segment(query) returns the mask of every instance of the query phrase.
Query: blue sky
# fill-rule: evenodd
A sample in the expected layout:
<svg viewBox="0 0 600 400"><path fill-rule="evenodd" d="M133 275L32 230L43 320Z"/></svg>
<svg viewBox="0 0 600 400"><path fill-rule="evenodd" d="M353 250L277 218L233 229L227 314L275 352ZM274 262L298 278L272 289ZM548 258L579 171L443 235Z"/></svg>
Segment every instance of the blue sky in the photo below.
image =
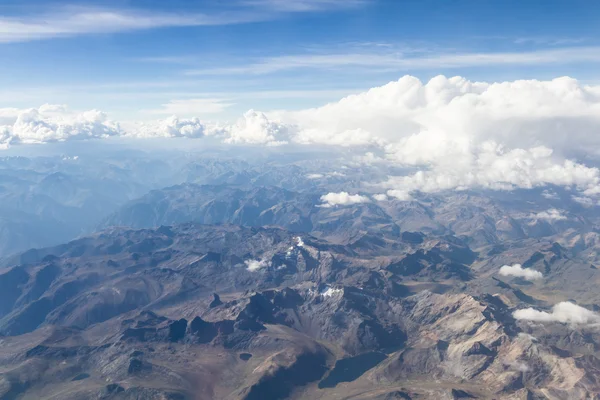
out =
<svg viewBox="0 0 600 400"><path fill-rule="evenodd" d="M313 107L409 74L425 80L439 74L464 76L472 80L500 81L519 79L546 79L566 75L591 83L599 82L600 48L600 1L514 0L255 0L202 1L114 0L98 2L82 1L0 0L0 107L35 107L45 103L64 104L77 109L97 108L121 119L157 119L174 113L183 116L196 115L206 119L231 119L250 108L263 110Z"/></svg>

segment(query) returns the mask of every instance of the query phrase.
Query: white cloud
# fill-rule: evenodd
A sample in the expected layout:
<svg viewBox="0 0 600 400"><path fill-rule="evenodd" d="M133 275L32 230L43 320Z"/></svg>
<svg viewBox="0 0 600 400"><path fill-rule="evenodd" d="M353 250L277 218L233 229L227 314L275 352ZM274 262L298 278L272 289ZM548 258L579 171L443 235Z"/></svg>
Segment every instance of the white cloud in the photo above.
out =
<svg viewBox="0 0 600 400"><path fill-rule="evenodd" d="M517 337L518 339L533 343L535 343L539 341L537 338L530 334L522 332L517 333Z"/></svg>
<svg viewBox="0 0 600 400"><path fill-rule="evenodd" d="M368 3L368 0L292 0L246 0L241 3L243 4L253 6L260 6L274 11L285 12L303 12L316 11L337 8L348 8L360 6Z"/></svg>
<svg viewBox="0 0 600 400"><path fill-rule="evenodd" d="M387 191L387 196L395 198L401 201L410 201L414 198L410 195L409 190L403 189L393 189Z"/></svg>
<svg viewBox="0 0 600 400"><path fill-rule="evenodd" d="M274 121L269 120L265 114L251 110L244 114L242 118L234 125L223 129L227 136L224 142L235 144L263 144L273 146L286 144L289 138L289 127Z"/></svg>
<svg viewBox="0 0 600 400"><path fill-rule="evenodd" d="M377 201L386 201L388 200L388 196L385 194L376 194L371 197Z"/></svg>
<svg viewBox="0 0 600 400"><path fill-rule="evenodd" d="M350 205L370 202L370 199L368 197L356 194L352 195L346 192L332 193L334 192L321 196L321 200L324 204L320 207L331 207L339 205Z"/></svg>
<svg viewBox="0 0 600 400"><path fill-rule="evenodd" d="M600 315L583 307L577 305L570 302L561 302L553 306L552 310L550 313L529 308L515 311L513 315L515 319L539 322L557 322L574 325L583 325L600 323Z"/></svg>
<svg viewBox="0 0 600 400"><path fill-rule="evenodd" d="M460 53L447 54L441 53L431 55L407 57L397 52L359 53L337 53L317 54L311 53L305 54L285 55L260 59L242 66L204 69L194 69L186 71L186 75L242 75L253 74L258 75L275 73L280 71L300 69L315 69L328 70L339 69L343 67L363 68L371 70L400 71L408 69L428 69L478 67L493 65L522 65L559 64L600 62L600 47L593 47L573 46L546 50L538 50L527 52Z"/></svg>
<svg viewBox="0 0 600 400"><path fill-rule="evenodd" d="M512 41L516 44L523 44L546 45L555 46L559 45L572 44L577 44L582 43L589 40L583 37L575 37L577 38L569 37L521 37L517 38Z"/></svg>
<svg viewBox="0 0 600 400"><path fill-rule="evenodd" d="M542 192L542 196L547 199L552 200L556 200L560 199L560 198L556 192L549 190L545 190Z"/></svg>
<svg viewBox="0 0 600 400"><path fill-rule="evenodd" d="M78 113L69 110L63 106L45 105L37 108L15 111L11 108L12 118L9 117L6 111L0 113L8 124L0 127L0 146L7 147L14 144L32 144L84 139L103 138L122 134L120 127L117 123L110 121L104 113L96 110L92 110Z"/></svg>
<svg viewBox="0 0 600 400"><path fill-rule="evenodd" d="M320 144L333 145L345 147L356 146L382 145L385 143L374 136L373 136L371 132L361 128L343 130L345 131L336 132L321 128L312 128L302 129L298 130L297 128L290 131L295 133L294 141L301 144Z"/></svg>
<svg viewBox="0 0 600 400"><path fill-rule="evenodd" d="M599 188L600 172L597 168L590 168L570 160L561 160L552 156L552 150L545 147L508 150L494 142L488 142L459 157L450 146L446 155L440 155L439 159L431 159L428 166L412 175L391 178L386 182L385 186L404 192L420 191L429 193L453 189L485 188L495 190L511 190L517 188L531 188L551 184L563 186L574 186L585 193L596 194ZM458 161L454 164L449 164L452 158Z"/></svg>
<svg viewBox="0 0 600 400"><path fill-rule="evenodd" d="M544 220L549 222L553 222L558 221L565 220L569 219L559 210L555 209L548 209L550 210L540 212L532 215L532 219L537 220Z"/></svg>
<svg viewBox="0 0 600 400"><path fill-rule="evenodd" d="M246 266L248 271L253 272L259 271L260 270L269 266L270 264L268 261L264 260L247 260L244 262Z"/></svg>
<svg viewBox="0 0 600 400"><path fill-rule="evenodd" d="M66 37L86 34L123 32L166 27L191 26L208 26L232 24L250 22L264 19L265 16L245 13L211 15L196 13L156 13L139 10L127 10L75 7L63 7L51 13L34 15L24 15L16 17L0 17L0 43L5 43L46 39L57 37Z"/></svg>
<svg viewBox="0 0 600 400"><path fill-rule="evenodd" d="M518 361L506 361L505 360L504 365L512 369L513 370L524 373L529 371L530 369L528 365L526 363Z"/></svg>
<svg viewBox="0 0 600 400"><path fill-rule="evenodd" d="M333 172L325 173L326 174L318 173L314 173L306 175L307 178L312 180L316 179L329 178L344 177L347 175L346 174L340 172L334 171Z"/></svg>
<svg viewBox="0 0 600 400"><path fill-rule="evenodd" d="M372 152L367 152L362 156L354 156L352 160L360 164L369 165L373 165L384 164L388 162L389 161L379 156Z"/></svg>
<svg viewBox="0 0 600 400"><path fill-rule="evenodd" d="M585 196L574 196L570 197L576 202L577 202L586 207L590 207L594 205L595 203L593 199L589 197Z"/></svg>
<svg viewBox="0 0 600 400"><path fill-rule="evenodd" d="M524 268L519 264L515 264L511 266L507 265L502 266L499 271L499 274L503 276L511 276L524 278L526 280L531 281L541 279L543 278L543 274L540 272L533 269Z"/></svg>
<svg viewBox="0 0 600 400"><path fill-rule="evenodd" d="M472 82L460 77L449 78L438 76L425 83L410 75L398 80L321 107L299 111L283 111L264 113L251 110L233 124L218 125L204 123L196 118L184 119L173 117L155 123L143 124L124 129L97 111L76 114L60 107L46 107L37 111L9 109L0 110L0 137L4 146L10 143L27 143L118 135L198 138L213 135L226 143L260 145L303 144L365 147L366 156L350 160L372 164L388 163L402 167L406 175L389 177L379 188L388 196L403 200L411 200L415 192L432 192L478 188L501 190L538 187L550 184L578 189L573 200L594 204L600 196L600 171L575 161L580 155L593 160L600 155L600 100L600 86L586 86L571 78L560 78L549 81L526 80L496 83ZM197 106L220 107L227 103L207 104L192 101L187 103L167 103L163 111L190 111Z"/></svg>
<svg viewBox="0 0 600 400"><path fill-rule="evenodd" d="M0 126L14 123L18 117L18 116L23 110L16 108L0 108Z"/></svg>
<svg viewBox="0 0 600 400"><path fill-rule="evenodd" d="M519 81L498 83L472 82L460 77L449 78L438 76L425 83L410 75L360 94L348 96L337 102L318 108L295 112L270 113L281 121L299 126L301 132L299 142L326 143L331 140L327 137L349 131L359 131L369 135L362 143L386 143L391 157L407 165L429 164L443 156L448 163L462 161L459 159L448 159L450 155L460 156L469 155L473 149L486 142L497 142L510 150L515 148L560 147L587 149L587 145L600 142L592 133L600 126L600 88L583 87L575 79L561 78L550 81ZM320 137L312 133L316 130L325 133Z"/></svg>
<svg viewBox="0 0 600 400"><path fill-rule="evenodd" d="M271 20L286 13L303 12L314 12L324 10L359 6L367 3L367 0L300 0L296 1L274 0L248 0L237 2L233 12L231 8L217 9L210 13L184 12L159 12L129 8L125 9L75 6L55 7L52 12L0 17L0 43L7 43L47 39L61 37L68 37L89 34L126 32L171 27L212 26L239 24Z"/></svg>
<svg viewBox="0 0 600 400"><path fill-rule="evenodd" d="M181 119L175 116L168 118L154 122L147 122L130 126L126 133L127 136L143 138L157 138L155 137L170 138L182 137L191 138L201 138L214 132L197 118L187 119Z"/></svg>
<svg viewBox="0 0 600 400"><path fill-rule="evenodd" d="M300 143L335 144L342 141L346 144L376 146L385 151L388 162L415 168L418 172L406 176L391 178L384 187L394 191L388 195L407 199L412 191L433 192L450 189L486 188L497 190L528 188L550 184L576 187L589 195L599 191L600 171L569 159L575 154L592 153L600 146L600 138L595 134L600 128L600 88L585 86L570 78L561 78L550 81L519 81L498 83L472 82L460 77L449 78L438 76L425 83L413 77L405 76L399 80L318 108L294 112L281 112L268 114L296 128L293 141ZM347 132L360 132L349 140Z"/></svg>
<svg viewBox="0 0 600 400"><path fill-rule="evenodd" d="M4 150L9 148L10 147L10 143L12 139L11 132L9 131L9 127L5 126L0 126L0 150Z"/></svg>

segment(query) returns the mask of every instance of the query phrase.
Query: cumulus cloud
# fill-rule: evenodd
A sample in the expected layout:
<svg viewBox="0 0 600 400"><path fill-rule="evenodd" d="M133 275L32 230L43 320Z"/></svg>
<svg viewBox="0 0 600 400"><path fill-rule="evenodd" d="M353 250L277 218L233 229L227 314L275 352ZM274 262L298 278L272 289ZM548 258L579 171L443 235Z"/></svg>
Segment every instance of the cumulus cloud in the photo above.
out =
<svg viewBox="0 0 600 400"><path fill-rule="evenodd" d="M16 120L18 116L23 110L16 108L0 108L0 126L5 125L12 125Z"/></svg>
<svg viewBox="0 0 600 400"><path fill-rule="evenodd" d="M540 212L532 215L532 219L537 220L544 220L549 222L553 222L558 221L565 220L569 219L559 210L555 209L548 209L550 210Z"/></svg>
<svg viewBox="0 0 600 400"><path fill-rule="evenodd" d="M387 194L394 196L398 193L403 195L417 191L430 193L453 189L462 190L473 188L480 188L496 190L512 190L518 188L528 189L550 184L573 187L587 194L597 194L600 189L600 171L596 168L591 168L573 161L553 157L553 150L543 146L529 149L515 149L509 150L495 142L486 142L469 154L460 157L457 153L452 157L459 161L453 164L442 157L438 160L432 160L430 165L412 175L389 178L385 185L395 191Z"/></svg>
<svg viewBox="0 0 600 400"><path fill-rule="evenodd" d="M511 266L507 265L502 266L499 271L499 275L506 276L520 277L526 280L531 281L544 278L541 272L531 269L527 268L523 268L520 264L515 264Z"/></svg>
<svg viewBox="0 0 600 400"><path fill-rule="evenodd" d="M363 196L358 194L351 195L347 192L343 192L335 193L332 192L325 195L321 196L320 200L324 203L320 206L326 208L335 206L340 205L351 205L370 202L370 200L367 196Z"/></svg>
<svg viewBox="0 0 600 400"><path fill-rule="evenodd" d="M324 128L311 128L301 129L294 127L295 134L293 140L300 144L318 144L333 145L345 147L358 146L368 146L373 145L382 146L386 143L381 140L368 131L362 128L352 129L337 132Z"/></svg>
<svg viewBox="0 0 600 400"><path fill-rule="evenodd" d="M373 194L373 199L377 201L386 201L388 200L388 196L385 194L375 194L374 196Z"/></svg>
<svg viewBox="0 0 600 400"><path fill-rule="evenodd" d="M408 194L416 191L433 192L450 189L487 188L497 190L534 187L550 184L573 186L589 193L599 192L599 171L571 160L574 155L594 151L599 148L600 140L594 133L600 129L600 88L585 86L570 78L560 78L550 81L530 80L498 83L472 82L460 77L449 78L438 76L425 83L413 77L405 76L399 80L315 109L275 114L278 119L297 127L295 142L333 144L342 139L346 145L372 145L383 149L388 162L415 168L419 171L411 175L389 179L385 186L396 191L388 195L409 199ZM360 133L347 139L348 132Z"/></svg>
<svg viewBox="0 0 600 400"><path fill-rule="evenodd" d="M0 126L0 150L9 148L10 147L10 143L12 139L11 133L8 126Z"/></svg>
<svg viewBox="0 0 600 400"><path fill-rule="evenodd" d="M197 119L180 119L173 117L157 123L143 125L124 130L97 111L74 113L64 109L0 110L0 145L102 137L115 135L201 138L212 135L229 144L274 146L283 144L349 146L359 146L367 155L353 160L369 164L386 163L402 167L394 169L402 172L389 177L379 188L389 197L409 201L419 192L431 193L446 190L463 190L475 188L507 190L555 185L577 189L573 199L587 205L597 204L600 196L600 170L576 161L585 157L591 159L600 156L600 137L596 134L600 129L600 86L586 86L574 79L565 77L548 81L528 80L494 83L468 81L464 78L438 76L425 83L409 75L398 80L317 108L298 111L260 112L249 110L236 123L223 125L206 124ZM202 106L207 104L168 103L164 112Z"/></svg>
<svg viewBox="0 0 600 400"><path fill-rule="evenodd" d="M187 119L181 119L174 116L162 120L153 122L138 124L134 126L126 132L127 136L146 138L153 138L157 137L170 138L180 137L195 138L201 138L211 133L211 130L197 118Z"/></svg>
<svg viewBox="0 0 600 400"><path fill-rule="evenodd" d="M533 80L496 83L473 82L461 77L447 78L439 75L425 84L413 76L405 76L398 80L359 94L348 96L337 102L318 108L294 112L285 112L276 114L283 120L300 126L306 132L310 129L319 129L329 136L356 130L367 132L370 137L367 141L375 140L401 145L394 148L407 164L423 164L447 155L469 153L471 146L492 140L502 143L511 148L532 148L542 144L551 148L564 146L582 148L591 142L597 144L599 140L590 135L599 127L600 89L581 85L576 80L569 78L560 78L550 81ZM311 137L313 141L328 142L329 137Z"/></svg>
<svg viewBox="0 0 600 400"><path fill-rule="evenodd" d="M287 143L289 138L289 133L291 128L277 122L269 120L265 114L250 110L235 124L224 129L227 137L225 143L243 144L262 144L272 146L282 145Z"/></svg>
<svg viewBox="0 0 600 400"><path fill-rule="evenodd" d="M260 270L269 266L271 264L266 260L247 260L244 262L246 266L248 271L253 272L259 271Z"/></svg>
<svg viewBox="0 0 600 400"><path fill-rule="evenodd" d="M4 122L9 124L0 127L0 146L7 147L14 144L32 144L86 139L101 138L120 135L122 133L118 124L109 120L105 114L96 110L80 112L74 112L63 106L45 105L40 107L17 111L13 109L5 110L0 113Z"/></svg>
<svg viewBox="0 0 600 400"><path fill-rule="evenodd" d="M409 192L413 189L406 188L404 189L391 189L387 191L387 196L392 197L402 201L409 201L413 199L413 198Z"/></svg>
<svg viewBox="0 0 600 400"><path fill-rule="evenodd" d="M554 305L551 312L540 311L530 308L514 311L513 316L515 319L539 322L558 322L573 325L587 325L600 323L600 315L583 307L570 302L561 302L555 305Z"/></svg>

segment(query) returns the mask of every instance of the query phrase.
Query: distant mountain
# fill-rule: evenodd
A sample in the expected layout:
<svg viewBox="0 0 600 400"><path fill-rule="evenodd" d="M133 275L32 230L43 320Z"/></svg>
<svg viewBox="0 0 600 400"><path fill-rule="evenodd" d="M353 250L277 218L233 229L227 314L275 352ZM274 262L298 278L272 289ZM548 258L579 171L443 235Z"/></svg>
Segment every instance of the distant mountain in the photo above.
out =
<svg viewBox="0 0 600 400"><path fill-rule="evenodd" d="M122 206L100 224L100 230L112 226L126 226L136 228L148 228L187 222L194 222L211 224L228 223L249 226L278 226L289 230L308 233L341 244L354 244L357 248L361 247L387 249L399 240L401 232L420 232L437 235L452 234L462 238L475 248L530 238L558 236L572 229L585 232L593 231L598 217L585 211L579 214L562 215L555 202L549 201L547 205L522 201L505 201L500 195L497 199L485 193L449 193L445 196L426 195L413 201L401 201L393 199L344 206L322 207L320 198L323 193L311 191L296 192L273 186L247 188L227 185L199 185L187 183L153 191Z"/></svg>
<svg viewBox="0 0 600 400"><path fill-rule="evenodd" d="M276 225L285 226L298 231L310 231L312 226L309 218L319 200L318 195L304 195L276 187L262 187L248 190L244 190L229 186L220 186L185 184L164 189L155 190L138 199L131 201L107 218L103 223L103 227L116 226L127 226L137 228L153 227L192 221L206 224L229 223L251 226Z"/></svg>
<svg viewBox="0 0 600 400"><path fill-rule="evenodd" d="M154 165L146 160L132 160L114 163L106 159L86 159L63 157L43 157L30 159L22 157L8 157L0 160L0 257L35 247L41 247L68 241L84 233L90 233L100 220L129 199L137 197L148 191L157 183L162 186L161 179L156 175L150 176L155 168L161 165L157 160ZM146 177L140 175L140 169L145 171Z"/></svg>
<svg viewBox="0 0 600 400"><path fill-rule="evenodd" d="M167 202L175 195L167 194L165 199L150 191L188 182L191 193L182 195L180 201L189 203L198 194L193 185L229 185L245 192L254 191L254 203L242 204L238 216L228 217L229 211L220 209L221 204L214 204L205 217L207 221L227 221L239 223L255 218L252 213L267 208L268 204L281 204L285 198L276 199L277 194L261 187L278 188L288 190L322 192L325 187L335 190L346 185L347 177L334 175L318 180L311 179L307 167L291 164L289 160L261 160L251 163L234 158L217 158L193 154L162 152L146 153L130 150L114 151L100 151L96 154L88 151L83 156L11 157L0 158L0 240L0 257L37 247L42 247L64 242L94 231L99 224L129 201L147 195L149 211L140 205L131 211L134 215L117 217L128 221L134 226L150 226L162 219L171 223L197 220L203 210L190 204L185 208L171 205L172 212L164 214L153 202ZM311 199L311 204L293 204L290 217L284 217L282 209L274 216L264 215L265 220L276 219L274 223L308 231L307 221L298 215L317 203ZM224 188L220 196L227 196ZM267 197L263 200L257 200L262 195Z"/></svg>

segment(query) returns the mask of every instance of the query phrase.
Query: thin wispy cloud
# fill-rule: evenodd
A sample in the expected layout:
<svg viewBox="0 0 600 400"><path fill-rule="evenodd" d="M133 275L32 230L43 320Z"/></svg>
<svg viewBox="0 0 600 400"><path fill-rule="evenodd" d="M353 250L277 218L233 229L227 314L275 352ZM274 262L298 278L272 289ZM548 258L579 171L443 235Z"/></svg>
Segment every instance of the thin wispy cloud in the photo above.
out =
<svg viewBox="0 0 600 400"><path fill-rule="evenodd" d="M573 47L525 52L501 52L441 54L413 57L405 57L401 54L394 53L390 54L357 53L349 54L320 54L288 55L276 57L265 58L253 63L243 66L201 69L192 69L185 71L185 75L207 75L266 74L301 68L324 69L333 69L347 67L363 67L400 70L405 69L458 68L483 66L508 65L564 64L586 62L600 62L600 47Z"/></svg>
<svg viewBox="0 0 600 400"><path fill-rule="evenodd" d="M220 98L196 98L194 99L172 100L169 103L163 104L161 108L156 109L144 110L143 113L171 115L196 115L217 114L222 112L234 104L232 103Z"/></svg>
<svg viewBox="0 0 600 400"><path fill-rule="evenodd" d="M356 7L367 3L367 0L301 0L297 1L277 0L250 0L229 4L230 8L206 12L173 12L151 11L143 9L124 9L89 7L66 7L43 13L0 17L0 43L10 43L93 34L127 32L162 28L231 25L271 20L279 17L283 13L311 12L342 8Z"/></svg>
<svg viewBox="0 0 600 400"><path fill-rule="evenodd" d="M589 39L583 37L575 38L566 37L562 38L544 37L521 37L514 39L513 43L524 45L530 44L537 45L560 46L581 44L589 40Z"/></svg>
<svg viewBox="0 0 600 400"><path fill-rule="evenodd" d="M150 56L148 57L139 57L131 60L138 62L146 63L169 64L191 64L199 61L197 57L183 56Z"/></svg>
<svg viewBox="0 0 600 400"><path fill-rule="evenodd" d="M90 8L73 8L69 7L58 11L46 14L15 17L0 17L0 43L17 42L74 36L85 34L112 33L170 27L202 26L223 25L250 22L258 19L259 15L237 13L233 14L210 15L204 14L188 14L148 12L137 10L121 10Z"/></svg>
<svg viewBox="0 0 600 400"><path fill-rule="evenodd" d="M285 12L305 12L326 10L331 9L348 8L359 7L368 4L370 0L289 0L247 0L240 3L249 6L260 7L274 11Z"/></svg>

